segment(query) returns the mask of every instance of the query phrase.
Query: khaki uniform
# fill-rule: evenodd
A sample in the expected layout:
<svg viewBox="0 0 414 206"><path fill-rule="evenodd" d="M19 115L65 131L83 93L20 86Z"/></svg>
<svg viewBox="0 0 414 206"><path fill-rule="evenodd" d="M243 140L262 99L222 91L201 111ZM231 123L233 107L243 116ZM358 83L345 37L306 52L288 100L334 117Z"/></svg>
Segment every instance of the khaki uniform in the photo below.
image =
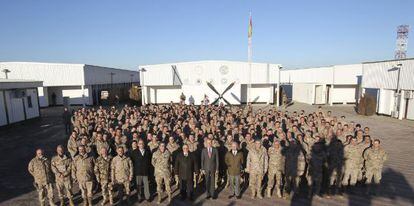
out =
<svg viewBox="0 0 414 206"><path fill-rule="evenodd" d="M125 193L128 197L130 194L130 180L132 180L133 176L133 167L131 159L129 157L123 156L122 157L118 155L118 156L114 157L111 164L111 179L114 186L118 188L122 186L125 191ZM122 189L121 188L119 196L123 197Z"/></svg>
<svg viewBox="0 0 414 206"><path fill-rule="evenodd" d="M55 175L56 185L58 192L58 196L61 201L63 201L64 197L64 191L65 191L67 198L72 199L72 190L71 192L72 187L71 174L72 164L72 160L65 155L61 156L57 155L52 158L51 164L51 168L53 172Z"/></svg>
<svg viewBox="0 0 414 206"><path fill-rule="evenodd" d="M156 151L156 150L159 146L159 142L158 141L154 142L152 141L148 143L148 146L150 150L152 153Z"/></svg>
<svg viewBox="0 0 414 206"><path fill-rule="evenodd" d="M34 177L34 184L37 190L40 203L41 206L45 205L46 196L46 192L49 200L49 205L54 205L53 200L53 190L52 173L49 160L45 157L40 158L36 157L29 162L28 169L29 173Z"/></svg>
<svg viewBox="0 0 414 206"><path fill-rule="evenodd" d="M155 181L156 179L158 198L159 202L161 201L162 185L164 181L166 191L170 202L171 200L171 191L170 182L171 174L170 170L171 162L171 156L169 151L167 150L163 152L163 153L158 150L153 155L152 160L152 164L155 169L154 171Z"/></svg>
<svg viewBox="0 0 414 206"><path fill-rule="evenodd" d="M70 137L67 144L67 149L70 154L72 159L74 158L78 151L78 140L71 137Z"/></svg>
<svg viewBox="0 0 414 206"><path fill-rule="evenodd" d="M123 147L125 155L128 151L128 149L127 145L121 142L114 142L115 148Z"/></svg>
<svg viewBox="0 0 414 206"><path fill-rule="evenodd" d="M281 146L277 149L274 147L270 147L268 151L269 161L268 175L268 179L267 192L269 197L271 194L271 190L276 182L276 194L280 197L281 195L280 187L282 183L282 175L284 174L285 170L285 157L282 152L282 148Z"/></svg>
<svg viewBox="0 0 414 206"><path fill-rule="evenodd" d="M367 177L366 183L369 184L371 183L373 178L375 184L379 184L382 177L382 170L384 162L387 160L387 156L386 152L382 149L381 148L377 149L373 148L369 148L364 155L364 158L366 162L366 179Z"/></svg>
<svg viewBox="0 0 414 206"><path fill-rule="evenodd" d="M103 202L107 202L106 201L109 195L109 200L112 205L113 197L112 190L111 175L110 177L111 166L112 156L108 155L105 159L103 156L99 156L96 160L94 170L95 176L97 180L101 187L103 199Z"/></svg>
<svg viewBox="0 0 414 206"><path fill-rule="evenodd" d="M98 153L100 157L101 153L100 155L101 151L102 150L100 149L105 148L108 153L110 148L110 147L108 142L101 140L97 140L95 143L97 153Z"/></svg>
<svg viewBox="0 0 414 206"><path fill-rule="evenodd" d="M94 178L94 168L95 162L94 158L90 155L86 153L87 154L81 155L77 155L73 161L72 170L72 175L74 179L78 181L80 190L81 190L81 194L84 201L87 199L91 201L93 195L92 191Z"/></svg>
<svg viewBox="0 0 414 206"><path fill-rule="evenodd" d="M357 183L358 175L361 170L361 154L362 156L361 147L357 145L348 144L350 145L345 146L344 149L344 157L345 161L344 168L344 176L342 181L342 185L348 185L348 181L349 181L349 185L353 186Z"/></svg>
<svg viewBox="0 0 414 206"><path fill-rule="evenodd" d="M175 142L173 143L168 143L166 147L168 151L172 154L173 153L179 149L179 145Z"/></svg>
<svg viewBox="0 0 414 206"><path fill-rule="evenodd" d="M195 152L198 148L198 142L196 141L192 142L190 141L186 141L186 143L189 147L189 152Z"/></svg>
<svg viewBox="0 0 414 206"><path fill-rule="evenodd" d="M268 164L268 156L265 148L263 147L262 147L258 149L254 148L250 149L250 150L247 157L247 162L246 169L249 174L250 182L250 186L253 198L255 197L257 192L258 197L262 199L261 190L262 182L264 174L267 172Z"/></svg>

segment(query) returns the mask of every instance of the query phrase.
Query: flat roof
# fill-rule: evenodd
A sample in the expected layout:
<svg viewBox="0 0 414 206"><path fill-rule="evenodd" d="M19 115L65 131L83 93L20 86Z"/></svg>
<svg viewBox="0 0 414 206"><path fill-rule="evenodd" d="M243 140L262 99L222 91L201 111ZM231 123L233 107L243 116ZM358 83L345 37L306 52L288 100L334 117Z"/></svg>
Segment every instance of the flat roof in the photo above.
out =
<svg viewBox="0 0 414 206"><path fill-rule="evenodd" d="M0 90L4 90L28 88L42 87L43 86L43 82L42 81L32 80L13 79L0 79Z"/></svg>
<svg viewBox="0 0 414 206"><path fill-rule="evenodd" d="M404 59L399 59L385 60L375 61L363 62L363 64L374 63L388 62L399 61L414 60L414 58L406 58Z"/></svg>

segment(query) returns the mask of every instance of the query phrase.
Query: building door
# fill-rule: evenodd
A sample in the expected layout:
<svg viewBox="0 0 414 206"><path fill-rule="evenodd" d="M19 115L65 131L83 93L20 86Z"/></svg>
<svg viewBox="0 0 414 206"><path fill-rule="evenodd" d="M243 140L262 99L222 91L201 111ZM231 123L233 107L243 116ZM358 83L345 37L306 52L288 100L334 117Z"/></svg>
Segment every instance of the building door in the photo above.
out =
<svg viewBox="0 0 414 206"><path fill-rule="evenodd" d="M315 85L315 99L314 103L317 104L322 104L324 103L323 98L323 86L321 85Z"/></svg>

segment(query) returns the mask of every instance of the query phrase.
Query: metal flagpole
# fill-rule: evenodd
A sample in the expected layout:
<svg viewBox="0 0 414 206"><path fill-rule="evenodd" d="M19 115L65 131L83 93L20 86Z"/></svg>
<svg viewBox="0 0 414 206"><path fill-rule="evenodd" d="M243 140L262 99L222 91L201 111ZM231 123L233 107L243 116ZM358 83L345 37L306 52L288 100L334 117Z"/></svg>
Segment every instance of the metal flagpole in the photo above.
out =
<svg viewBox="0 0 414 206"><path fill-rule="evenodd" d="M251 74L252 54L252 15L250 10L249 20L248 37L248 58L249 72L249 76L248 93L248 102L251 102L251 78L252 72Z"/></svg>

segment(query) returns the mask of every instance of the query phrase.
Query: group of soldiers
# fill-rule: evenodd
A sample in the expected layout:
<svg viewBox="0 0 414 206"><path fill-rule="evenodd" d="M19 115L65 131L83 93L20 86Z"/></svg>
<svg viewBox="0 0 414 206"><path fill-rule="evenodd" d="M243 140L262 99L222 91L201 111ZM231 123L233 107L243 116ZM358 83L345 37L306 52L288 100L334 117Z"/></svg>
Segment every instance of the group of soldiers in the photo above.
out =
<svg viewBox="0 0 414 206"><path fill-rule="evenodd" d="M369 127L362 128L360 124L347 121L344 116L339 118L321 109L307 114L303 110L298 112L279 111L275 108L253 110L252 104L245 106L203 105L199 106L172 103L167 105L146 105L139 107L125 105L122 109L110 108L82 108L72 112L71 121L72 127L67 146L68 155L63 145L57 146L56 155L50 160L43 155L42 149L36 149L36 157L31 160L28 167L30 173L34 178L34 184L38 191L40 204L45 205L47 196L50 205L54 205L53 189L56 188L60 201L60 205L64 205L66 197L70 206L74 205L73 198L72 185L77 182L79 186L84 205L91 205L95 184L99 185L103 199L100 204L114 204L114 193L118 192L118 200L129 202L132 186L136 184L137 194L141 194L141 182L144 181L145 196L148 200L148 185L136 171L136 161L131 161L133 153L149 151L151 155L150 170L147 181L156 185L158 199L157 203L161 203L164 186L169 203L171 200L171 185L178 187L180 182L175 161L177 154L188 151L195 156L196 163L194 173L194 189L202 182L203 171L200 171L201 150L209 143L218 151L219 165L215 182L215 187L234 185L234 177L240 176L240 181L236 181L237 186L242 185L250 189L251 198L263 198L263 192L270 198L273 192L280 198L288 198L300 193L300 185L308 185L306 195L319 197L323 192L328 198L332 195L342 195L344 189L351 191L356 184L367 184L367 193L375 193L377 186L380 182L383 165L388 157L382 148L380 140L371 138ZM240 155L240 166L229 162L227 155L237 151ZM240 188L236 187L236 196L240 199Z"/></svg>

